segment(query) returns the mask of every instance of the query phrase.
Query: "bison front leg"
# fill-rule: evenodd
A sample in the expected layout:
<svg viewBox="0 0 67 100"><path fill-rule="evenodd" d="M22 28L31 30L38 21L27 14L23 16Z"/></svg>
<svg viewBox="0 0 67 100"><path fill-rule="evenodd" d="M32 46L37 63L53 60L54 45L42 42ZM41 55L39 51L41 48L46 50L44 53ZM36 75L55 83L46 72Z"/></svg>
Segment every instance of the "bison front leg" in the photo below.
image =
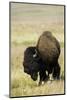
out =
<svg viewBox="0 0 67 100"><path fill-rule="evenodd" d="M45 82L48 78L47 74L46 76L46 71L42 70L40 70L39 74L40 78L39 83L39 87L41 85L43 81Z"/></svg>

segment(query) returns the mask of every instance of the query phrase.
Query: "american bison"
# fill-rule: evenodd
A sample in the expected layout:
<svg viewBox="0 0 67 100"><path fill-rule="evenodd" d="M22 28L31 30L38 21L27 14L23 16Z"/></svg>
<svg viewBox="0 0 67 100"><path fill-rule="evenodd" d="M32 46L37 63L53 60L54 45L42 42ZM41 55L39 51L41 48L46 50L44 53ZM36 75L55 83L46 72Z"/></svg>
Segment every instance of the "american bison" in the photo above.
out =
<svg viewBox="0 0 67 100"><path fill-rule="evenodd" d="M49 76L50 73L51 75L51 72L54 79L59 79L60 77L60 66L58 62L58 60L60 53L60 45L57 39L53 36L51 32L47 31L45 31L40 37L37 43L36 47L29 47L25 50L24 55L24 62L23 60L24 72L28 74L29 74L34 81L37 80L38 74L39 71L40 80L39 82L39 86L42 82L43 81L44 81L48 80Z"/></svg>

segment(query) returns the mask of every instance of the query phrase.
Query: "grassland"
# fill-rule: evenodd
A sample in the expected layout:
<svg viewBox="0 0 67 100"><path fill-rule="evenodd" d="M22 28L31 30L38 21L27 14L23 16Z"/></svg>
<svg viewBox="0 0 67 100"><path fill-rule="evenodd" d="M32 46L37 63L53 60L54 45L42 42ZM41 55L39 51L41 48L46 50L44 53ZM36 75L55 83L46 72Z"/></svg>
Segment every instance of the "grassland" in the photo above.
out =
<svg viewBox="0 0 67 100"><path fill-rule="evenodd" d="M64 10L63 6L47 6L43 5L38 6L30 4L30 5L25 4L25 5L18 4L14 3L16 4L12 4L11 13L11 87L11 91L10 93L11 97L20 96L26 96L43 95L60 94L64 94ZM45 31L47 30L51 31L56 38L57 38L60 43L61 49L61 53L59 58L59 62L61 67L61 80L57 81L58 80L55 80L50 83L49 81L44 84L45 85L37 86L37 80L35 83L30 77L30 76L25 73L24 72L23 66L24 50L29 46L36 46L39 36L41 35L43 31Z"/></svg>

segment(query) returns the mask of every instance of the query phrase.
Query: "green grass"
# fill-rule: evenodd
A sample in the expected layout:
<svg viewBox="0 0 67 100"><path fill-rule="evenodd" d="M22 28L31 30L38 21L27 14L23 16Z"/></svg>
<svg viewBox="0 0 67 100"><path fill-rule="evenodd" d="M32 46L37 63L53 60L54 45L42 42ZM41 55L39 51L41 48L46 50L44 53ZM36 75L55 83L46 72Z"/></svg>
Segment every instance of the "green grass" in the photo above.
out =
<svg viewBox="0 0 67 100"><path fill-rule="evenodd" d="M64 42L61 42L60 44L61 48L64 48Z"/></svg>
<svg viewBox="0 0 67 100"><path fill-rule="evenodd" d="M24 41L20 43L19 43L16 41L15 40L12 44L15 46L26 45L26 46L31 45L33 44L34 45L38 43L35 41ZM64 47L64 43L62 41L60 44L61 49L62 48Z"/></svg>
<svg viewBox="0 0 67 100"><path fill-rule="evenodd" d="M31 44L35 45L36 43L36 41L24 41L20 43L19 43L15 41L12 43L14 46L23 45L31 45Z"/></svg>

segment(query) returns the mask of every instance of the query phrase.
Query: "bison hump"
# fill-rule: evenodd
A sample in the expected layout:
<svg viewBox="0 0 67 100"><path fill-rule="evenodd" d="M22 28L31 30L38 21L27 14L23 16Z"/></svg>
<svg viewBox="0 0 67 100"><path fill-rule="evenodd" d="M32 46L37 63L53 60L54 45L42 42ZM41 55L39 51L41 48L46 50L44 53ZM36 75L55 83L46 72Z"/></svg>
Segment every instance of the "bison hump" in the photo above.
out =
<svg viewBox="0 0 67 100"><path fill-rule="evenodd" d="M40 36L39 40L37 45L38 51L44 61L48 61L48 62L51 62L52 61L53 63L54 59L57 59L59 57L59 53L60 53L60 47L58 41L51 35L51 33L48 34L47 33L43 33L43 35ZM47 35L46 34L47 34Z"/></svg>

